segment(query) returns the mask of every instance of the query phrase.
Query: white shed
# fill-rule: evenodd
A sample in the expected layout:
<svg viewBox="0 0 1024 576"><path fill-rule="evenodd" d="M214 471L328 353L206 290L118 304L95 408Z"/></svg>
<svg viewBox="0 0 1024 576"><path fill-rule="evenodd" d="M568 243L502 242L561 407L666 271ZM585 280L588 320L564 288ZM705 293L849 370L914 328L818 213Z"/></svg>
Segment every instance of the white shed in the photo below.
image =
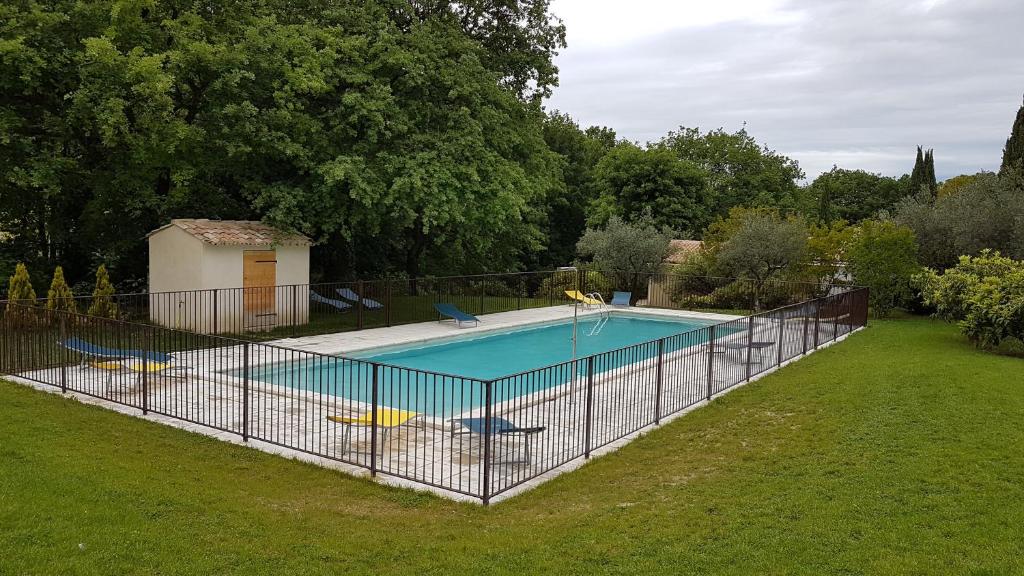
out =
<svg viewBox="0 0 1024 576"><path fill-rule="evenodd" d="M199 219L176 219L149 234L149 267L150 317L154 322L171 327L209 333L272 329L277 326L307 323L308 317L310 240L302 235L283 232L258 221L230 221Z"/></svg>

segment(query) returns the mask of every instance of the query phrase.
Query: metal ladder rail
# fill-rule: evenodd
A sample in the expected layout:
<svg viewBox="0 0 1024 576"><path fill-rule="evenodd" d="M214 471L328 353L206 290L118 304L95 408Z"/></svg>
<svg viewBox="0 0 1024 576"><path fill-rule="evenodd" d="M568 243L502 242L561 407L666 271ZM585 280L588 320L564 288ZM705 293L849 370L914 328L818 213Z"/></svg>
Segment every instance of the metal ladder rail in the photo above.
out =
<svg viewBox="0 0 1024 576"><path fill-rule="evenodd" d="M596 292L585 294L585 297L600 301L599 309L599 313L601 317L588 334L588 336L593 336L599 334L603 328L608 322L610 318L610 314L608 307L600 293Z"/></svg>

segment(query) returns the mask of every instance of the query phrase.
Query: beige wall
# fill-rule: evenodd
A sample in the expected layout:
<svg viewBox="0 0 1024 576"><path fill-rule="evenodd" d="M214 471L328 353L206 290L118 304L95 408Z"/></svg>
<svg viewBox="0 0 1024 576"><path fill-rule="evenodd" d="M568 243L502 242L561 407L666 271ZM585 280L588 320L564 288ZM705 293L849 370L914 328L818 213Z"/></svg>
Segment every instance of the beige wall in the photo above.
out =
<svg viewBox="0 0 1024 576"><path fill-rule="evenodd" d="M271 322L275 325L302 324L308 322L309 246L223 246L207 244L172 225L150 237L150 316L152 320L168 327L206 332L238 332L256 322L244 316L243 273L243 252L247 250L276 250L276 279L277 289L275 295L276 319L263 318L258 322ZM158 292L184 292L188 293L168 294L154 294ZM293 284L302 286L291 288Z"/></svg>
<svg viewBox="0 0 1024 576"><path fill-rule="evenodd" d="M185 290L195 290L202 288L202 270L197 264L202 258L204 243L179 228L173 226L160 231L149 238L149 289L150 293Z"/></svg>

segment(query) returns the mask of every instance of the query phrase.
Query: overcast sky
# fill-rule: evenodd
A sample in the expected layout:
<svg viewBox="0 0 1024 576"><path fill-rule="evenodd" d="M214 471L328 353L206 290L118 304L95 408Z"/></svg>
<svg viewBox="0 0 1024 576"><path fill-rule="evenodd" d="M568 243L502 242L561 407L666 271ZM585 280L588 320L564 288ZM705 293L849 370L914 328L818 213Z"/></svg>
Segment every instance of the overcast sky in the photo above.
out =
<svg viewBox="0 0 1024 576"><path fill-rule="evenodd" d="M911 171L917 144L934 148L939 180L961 173L998 169L1002 149L1024 93L1024 0L677 0L552 0L552 11L566 22L568 47L559 55L560 83L546 107L569 113L582 124L614 127L619 136L644 143L682 125L737 130L746 122L748 131L760 142L798 160L810 179L835 165L897 175Z"/></svg>

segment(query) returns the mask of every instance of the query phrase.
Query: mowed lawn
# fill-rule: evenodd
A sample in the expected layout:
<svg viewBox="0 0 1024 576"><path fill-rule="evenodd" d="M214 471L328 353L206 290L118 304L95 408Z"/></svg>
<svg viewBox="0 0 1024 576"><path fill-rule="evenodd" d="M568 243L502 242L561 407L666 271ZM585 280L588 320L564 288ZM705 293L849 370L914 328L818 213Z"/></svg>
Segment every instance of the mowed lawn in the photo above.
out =
<svg viewBox="0 0 1024 576"><path fill-rule="evenodd" d="M560 477L527 494L487 508L388 487L136 419L8 383L0 384L0 574L563 574L788 573L819 574L1007 574L1024 572L1024 360L976 352L951 326L924 319L873 321L869 329L710 404L575 472Z"/></svg>

